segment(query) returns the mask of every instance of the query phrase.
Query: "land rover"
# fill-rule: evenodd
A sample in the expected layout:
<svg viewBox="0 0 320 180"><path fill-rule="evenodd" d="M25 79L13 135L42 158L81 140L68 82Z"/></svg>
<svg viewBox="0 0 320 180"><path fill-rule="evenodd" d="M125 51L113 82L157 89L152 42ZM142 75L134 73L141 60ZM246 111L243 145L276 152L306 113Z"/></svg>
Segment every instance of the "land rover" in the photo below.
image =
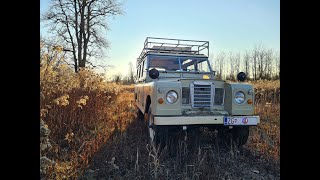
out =
<svg viewBox="0 0 320 180"><path fill-rule="evenodd" d="M238 82L227 82L223 80L217 80L210 64L209 57L209 41L203 41L161 38L147 37L144 43L142 51L136 62L137 72L137 82L134 89L136 106L137 106L139 117L147 121L150 140L153 144L158 144L166 141L170 130L182 130L197 129L201 127L205 127L216 130L220 136L230 137L237 146L241 146L246 143L249 135L249 127L257 125L260 121L260 117L254 115L254 90L253 86L244 82L246 78L246 73L240 72L237 77Z"/></svg>

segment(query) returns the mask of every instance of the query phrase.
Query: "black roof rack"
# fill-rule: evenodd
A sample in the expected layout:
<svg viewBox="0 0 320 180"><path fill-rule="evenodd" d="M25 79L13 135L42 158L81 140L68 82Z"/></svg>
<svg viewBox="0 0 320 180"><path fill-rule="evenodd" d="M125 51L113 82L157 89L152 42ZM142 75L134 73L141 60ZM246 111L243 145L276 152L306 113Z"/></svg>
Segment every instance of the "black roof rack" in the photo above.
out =
<svg viewBox="0 0 320 180"><path fill-rule="evenodd" d="M137 59L137 67L141 62L146 55L150 52L157 53L169 53L177 54L198 55L204 55L209 56L209 41L186 40L180 39L159 38L151 37L147 37L144 43L144 46L142 51Z"/></svg>

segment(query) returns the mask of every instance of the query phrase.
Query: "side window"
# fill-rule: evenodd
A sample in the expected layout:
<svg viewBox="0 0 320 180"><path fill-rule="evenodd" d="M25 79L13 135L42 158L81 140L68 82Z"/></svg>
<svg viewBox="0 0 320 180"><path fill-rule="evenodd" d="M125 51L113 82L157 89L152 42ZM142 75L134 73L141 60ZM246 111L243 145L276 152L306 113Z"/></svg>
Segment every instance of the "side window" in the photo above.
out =
<svg viewBox="0 0 320 180"><path fill-rule="evenodd" d="M140 75L140 66L142 65L138 65L137 72L137 77L139 81Z"/></svg>
<svg viewBox="0 0 320 180"><path fill-rule="evenodd" d="M147 59L145 59L144 64L143 71L146 76L147 64Z"/></svg>
<svg viewBox="0 0 320 180"><path fill-rule="evenodd" d="M191 65L187 67L187 71L195 71L195 66L193 65Z"/></svg>
<svg viewBox="0 0 320 180"><path fill-rule="evenodd" d="M195 71L196 69L195 64L196 60L190 59L185 59L187 60L183 60L182 67L183 70L186 71Z"/></svg>
<svg viewBox="0 0 320 180"><path fill-rule="evenodd" d="M144 68L143 70L145 61L143 61L141 65L141 77L143 77L144 73Z"/></svg>
<svg viewBox="0 0 320 180"><path fill-rule="evenodd" d="M146 59L143 61L142 61L139 67L139 73L140 71L139 75L140 73L139 77L139 81L144 81L146 76L147 61L146 61L148 59Z"/></svg>
<svg viewBox="0 0 320 180"><path fill-rule="evenodd" d="M201 72L210 72L210 70L209 66L208 61L205 60L201 61L203 60L198 60L198 70Z"/></svg>

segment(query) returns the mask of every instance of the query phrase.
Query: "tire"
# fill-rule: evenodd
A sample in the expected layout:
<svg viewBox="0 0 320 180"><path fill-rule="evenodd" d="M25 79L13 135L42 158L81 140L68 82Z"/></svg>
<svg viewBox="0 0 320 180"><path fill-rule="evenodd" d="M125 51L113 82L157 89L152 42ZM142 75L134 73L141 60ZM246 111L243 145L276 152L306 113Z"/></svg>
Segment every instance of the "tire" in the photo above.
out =
<svg viewBox="0 0 320 180"><path fill-rule="evenodd" d="M233 128L231 131L233 143L234 141L235 143L238 147L242 147L247 142L249 135L249 126L239 126L237 127L233 127Z"/></svg>
<svg viewBox="0 0 320 180"><path fill-rule="evenodd" d="M137 116L138 120L143 121L144 121L144 114L139 110L141 109L137 108Z"/></svg>
<svg viewBox="0 0 320 180"><path fill-rule="evenodd" d="M154 119L152 113L151 107L149 107L148 112L148 122L147 127L148 125L148 131L149 141L151 145L155 145L156 139L156 134L155 127L150 127L154 125L153 124Z"/></svg>
<svg viewBox="0 0 320 180"><path fill-rule="evenodd" d="M190 144L191 145L193 146L191 147L198 148L201 143L200 141L201 139L201 132L199 127L195 127L197 128L188 129L187 132L188 130L188 137L187 137Z"/></svg>
<svg viewBox="0 0 320 180"><path fill-rule="evenodd" d="M166 144L168 139L168 128L166 127L155 126L153 123L154 121L154 117L152 113L152 110L151 105L148 110L148 127L149 141L152 146L157 147L161 144L163 148ZM154 127L151 127L152 126Z"/></svg>
<svg viewBox="0 0 320 180"><path fill-rule="evenodd" d="M219 139L222 139L227 146L228 146L232 145L230 144L231 142L239 148L241 148L247 142L249 135L249 126L233 126L233 128L232 129L228 129L229 127L224 128L220 128L218 133Z"/></svg>

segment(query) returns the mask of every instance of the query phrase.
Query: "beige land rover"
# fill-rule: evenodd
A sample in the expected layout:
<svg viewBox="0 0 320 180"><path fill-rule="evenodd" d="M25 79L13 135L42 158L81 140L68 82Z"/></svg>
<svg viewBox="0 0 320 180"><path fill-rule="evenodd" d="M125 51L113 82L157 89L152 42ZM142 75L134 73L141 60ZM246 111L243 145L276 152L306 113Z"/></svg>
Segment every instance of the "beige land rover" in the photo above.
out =
<svg viewBox="0 0 320 180"><path fill-rule="evenodd" d="M246 77L245 73L240 72L237 77L239 83L229 83L225 81L215 79L215 71L213 71L208 60L209 52L209 41L200 41L147 37L144 44L143 49L136 62L137 72L137 82L135 86L135 100L138 110L139 117L146 120L148 124L149 134L151 143L156 144L165 143L168 139L168 132L178 130L185 131L197 129L201 127L208 127L208 129L216 130L221 137L230 137L232 141L238 146L244 145L247 141L249 134L249 127L257 125L260 121L259 116L254 116L254 89L252 85L244 83ZM192 134L194 137L198 134Z"/></svg>

